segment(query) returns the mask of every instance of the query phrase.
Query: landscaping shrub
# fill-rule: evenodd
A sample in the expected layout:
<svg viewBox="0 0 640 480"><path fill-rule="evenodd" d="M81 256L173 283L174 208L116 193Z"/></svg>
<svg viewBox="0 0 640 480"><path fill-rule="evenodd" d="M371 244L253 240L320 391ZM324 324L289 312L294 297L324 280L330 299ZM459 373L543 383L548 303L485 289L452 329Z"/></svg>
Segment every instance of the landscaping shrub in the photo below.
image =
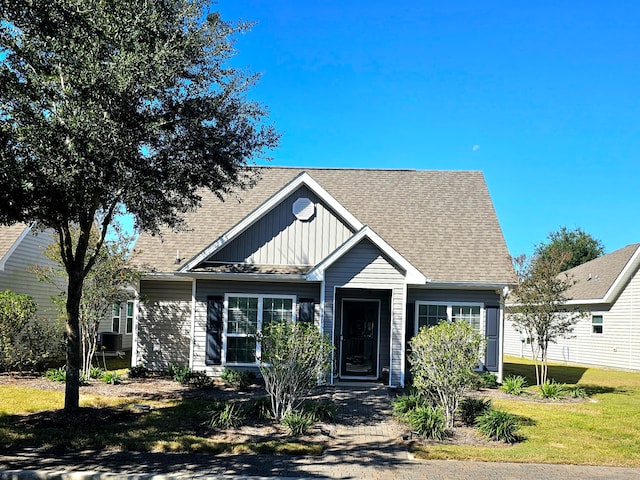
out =
<svg viewBox="0 0 640 480"><path fill-rule="evenodd" d="M302 403L302 411L312 416L314 421L323 422L333 422L335 419L335 415L337 411L337 406L332 402L327 400L319 401L308 400Z"/></svg>
<svg viewBox="0 0 640 480"><path fill-rule="evenodd" d="M479 384L480 388L497 388L498 386L497 377L493 374L489 372L483 372L478 375Z"/></svg>
<svg viewBox="0 0 640 480"><path fill-rule="evenodd" d="M240 427L245 421L246 415L240 404L235 402L215 401L210 408L210 414L211 418L209 424L211 428L216 428L228 429Z"/></svg>
<svg viewBox="0 0 640 480"><path fill-rule="evenodd" d="M407 414L419 407L428 406L431 404L429 400L415 392L397 396L392 402L392 410L394 415L400 419L405 419Z"/></svg>
<svg viewBox="0 0 640 480"><path fill-rule="evenodd" d="M149 375L149 371L146 366L140 364L129 368L128 373L129 378L145 378Z"/></svg>
<svg viewBox="0 0 640 480"><path fill-rule="evenodd" d="M90 372L90 378L95 379L102 379L105 374L105 370L99 367L91 367Z"/></svg>
<svg viewBox="0 0 640 480"><path fill-rule="evenodd" d="M411 427L412 431L425 438L430 438L438 440L445 440L449 435L446 425L446 417L442 408L428 405L426 406L420 406L408 413L406 417Z"/></svg>
<svg viewBox="0 0 640 480"><path fill-rule="evenodd" d="M255 373L250 371L238 370L229 368L225 368L222 373L221 376L222 381L227 385L233 388L240 389L245 389L255 382L256 377Z"/></svg>
<svg viewBox="0 0 640 480"><path fill-rule="evenodd" d="M507 443L516 443L519 439L517 433L519 426L517 419L514 415L502 410L491 409L476 418L476 423L478 431L484 436L489 439L500 441Z"/></svg>
<svg viewBox="0 0 640 480"><path fill-rule="evenodd" d="M171 363L168 367L166 373L169 378L182 384L187 384L189 381L192 373L191 369L187 366L181 366L176 363Z"/></svg>
<svg viewBox="0 0 640 480"><path fill-rule="evenodd" d="M66 367L62 366L64 367L54 368L50 369L45 372L45 378L52 381L61 382L66 382Z"/></svg>
<svg viewBox="0 0 640 480"><path fill-rule="evenodd" d="M251 399L248 403L246 410L247 414L256 417L260 419L268 419L273 418L271 407L271 402L269 396L261 396Z"/></svg>
<svg viewBox="0 0 640 480"><path fill-rule="evenodd" d="M483 414L492 407L492 403L490 399L486 399L467 397L459 403L458 411L461 419L464 424L470 426L475 424L477 417Z"/></svg>
<svg viewBox="0 0 640 480"><path fill-rule="evenodd" d="M191 371L189 378L189 384L199 389L207 389L213 387L213 382L211 378L203 371L199 371L195 372Z"/></svg>
<svg viewBox="0 0 640 480"><path fill-rule="evenodd" d="M114 371L108 371L103 373L102 379L105 383L115 385L122 383L122 378L118 372Z"/></svg>
<svg viewBox="0 0 640 480"><path fill-rule="evenodd" d="M307 434L311 427L315 422L312 414L299 411L293 411L288 413L282 418L281 423L289 429L289 434L293 436L298 436Z"/></svg>
<svg viewBox="0 0 640 480"><path fill-rule="evenodd" d="M527 386L527 381L523 376L517 375L511 375L504 378L502 383L501 390L508 394L517 395L521 395L525 390Z"/></svg>
<svg viewBox="0 0 640 480"><path fill-rule="evenodd" d="M538 386L540 397L548 399L556 400L561 398L565 396L567 390L567 386L563 383L559 383L552 379L553 380L546 380L545 382Z"/></svg>
<svg viewBox="0 0 640 480"><path fill-rule="evenodd" d="M587 398L588 394L585 388L579 386L575 386L569 390L569 393L572 398Z"/></svg>

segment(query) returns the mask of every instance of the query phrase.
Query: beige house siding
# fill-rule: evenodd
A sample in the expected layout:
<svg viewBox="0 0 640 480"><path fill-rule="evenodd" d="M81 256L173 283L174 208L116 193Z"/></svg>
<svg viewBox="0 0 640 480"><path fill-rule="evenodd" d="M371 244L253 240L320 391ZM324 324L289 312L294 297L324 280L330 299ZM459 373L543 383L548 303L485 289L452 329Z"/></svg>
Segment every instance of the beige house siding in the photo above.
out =
<svg viewBox="0 0 640 480"><path fill-rule="evenodd" d="M141 280L140 285L140 296L143 300L140 304L138 320L134 324L138 341L135 356L132 360L133 365L141 364L152 370L163 370L171 363L176 363L187 366L189 362L192 301L192 283L179 281L170 282Z"/></svg>

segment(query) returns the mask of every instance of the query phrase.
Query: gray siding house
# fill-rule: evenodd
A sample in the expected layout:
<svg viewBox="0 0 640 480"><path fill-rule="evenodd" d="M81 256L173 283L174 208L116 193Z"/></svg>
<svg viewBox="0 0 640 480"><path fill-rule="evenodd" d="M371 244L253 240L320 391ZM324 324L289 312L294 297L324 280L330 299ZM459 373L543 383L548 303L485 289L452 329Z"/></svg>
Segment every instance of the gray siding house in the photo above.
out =
<svg viewBox="0 0 640 480"><path fill-rule="evenodd" d="M50 232L35 232L27 225L19 223L11 226L0 226L0 291L10 290L16 293L30 295L38 305L38 314L50 318L56 318L58 313L56 308L51 301L51 297L58 294L59 290L45 282L40 282L30 268L36 265L50 265L54 263L44 255L44 250L53 240Z"/></svg>
<svg viewBox="0 0 640 480"><path fill-rule="evenodd" d="M420 327L444 320L470 322L488 338L484 367L502 377L503 289L513 282L513 272L506 245L481 171L441 171L287 168L257 168L260 179L253 188L226 196L224 203L212 194L203 193L203 207L187 215L187 228L180 232L165 232L160 236L140 235L133 255L143 274L139 284L139 303L134 321L132 364L143 364L152 369L162 369L174 361L215 376L225 367L256 368L261 348L254 335L264 323L278 318L312 322L333 341L335 352L331 380L380 380L392 386L403 386L408 374L407 349L409 340Z"/></svg>
<svg viewBox="0 0 640 480"><path fill-rule="evenodd" d="M575 283L567 292L569 306L578 308L587 314L577 324L569 337L550 345L548 358L556 361L633 370L640 370L640 244L633 244L566 271ZM507 317L505 328L505 354L531 357L529 346Z"/></svg>

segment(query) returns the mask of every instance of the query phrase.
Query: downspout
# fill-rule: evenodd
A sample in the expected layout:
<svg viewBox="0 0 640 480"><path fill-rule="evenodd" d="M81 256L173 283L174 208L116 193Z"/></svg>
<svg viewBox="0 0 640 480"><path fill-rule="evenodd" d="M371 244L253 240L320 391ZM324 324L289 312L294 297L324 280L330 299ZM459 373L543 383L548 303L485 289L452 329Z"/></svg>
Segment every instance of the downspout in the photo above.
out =
<svg viewBox="0 0 640 480"><path fill-rule="evenodd" d="M499 353L499 362L497 380L501 384L503 380L503 367L504 363L503 359L504 355L504 348L505 326L505 301L507 296L509 292L509 288L506 285L500 292L500 318Z"/></svg>
<svg viewBox="0 0 640 480"><path fill-rule="evenodd" d="M135 367L137 365L138 329L138 324L140 304L139 300L140 298L140 282L139 279L136 283L134 302L132 337L131 367Z"/></svg>
<svg viewBox="0 0 640 480"><path fill-rule="evenodd" d="M401 369L400 386L402 389L405 385L406 354L406 350L407 310L408 285L405 283L402 295L402 309L401 318L402 322L401 333ZM389 387L393 386L392 385L391 379L392 377L390 372L389 379ZM393 347L391 350L393 351Z"/></svg>

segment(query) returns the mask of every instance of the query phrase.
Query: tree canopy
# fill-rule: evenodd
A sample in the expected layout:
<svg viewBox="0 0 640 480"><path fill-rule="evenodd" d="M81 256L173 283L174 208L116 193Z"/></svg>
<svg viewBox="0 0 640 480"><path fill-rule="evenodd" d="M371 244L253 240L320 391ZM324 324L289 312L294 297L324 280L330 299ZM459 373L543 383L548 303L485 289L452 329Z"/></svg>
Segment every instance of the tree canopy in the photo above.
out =
<svg viewBox="0 0 640 480"><path fill-rule="evenodd" d="M0 223L33 222L56 231L69 282L67 298L67 387L65 407L68 411L78 408L78 316L84 278L93 266L112 219L121 208L134 215L137 227L157 234L162 226L180 227L183 213L200 205L202 188L219 194L249 186L256 180L246 172L247 164L277 145L278 135L272 126L264 124L267 113L264 107L246 97L257 76L228 65L235 52L233 37L248 30L250 24L224 22L205 0L160 0L140 2L127 0L0 0L0 163ZM96 249L89 249L89 233L97 220L100 234Z"/></svg>
<svg viewBox="0 0 640 480"><path fill-rule="evenodd" d="M561 271L565 271L594 259L604 254L604 246L600 240L596 239L591 235L585 232L579 227L573 230L569 230L565 225L557 231L549 233L548 238L548 242L543 242L535 246L534 256L541 259L550 260L562 256L566 259L558 267Z"/></svg>

